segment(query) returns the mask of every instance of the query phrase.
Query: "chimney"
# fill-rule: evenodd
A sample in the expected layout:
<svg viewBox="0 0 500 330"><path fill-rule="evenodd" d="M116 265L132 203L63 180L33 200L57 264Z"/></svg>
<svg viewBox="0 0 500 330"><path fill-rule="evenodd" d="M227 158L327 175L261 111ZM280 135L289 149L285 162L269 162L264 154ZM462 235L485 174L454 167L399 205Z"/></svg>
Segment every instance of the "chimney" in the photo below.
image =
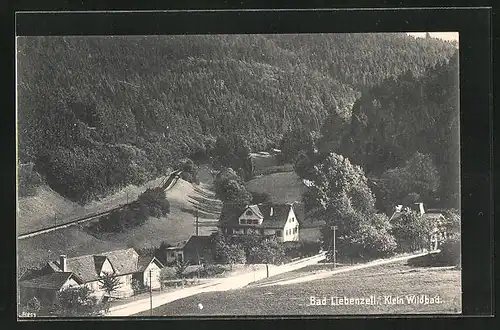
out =
<svg viewBox="0 0 500 330"><path fill-rule="evenodd" d="M414 204L418 205L420 214L422 215L426 212L425 211L423 203L419 202L421 203L416 203Z"/></svg>
<svg viewBox="0 0 500 330"><path fill-rule="evenodd" d="M65 255L60 255L60 267L62 271L62 272L66 272L67 270L67 256Z"/></svg>
<svg viewBox="0 0 500 330"><path fill-rule="evenodd" d="M271 205L270 212L270 216L273 216L273 208Z"/></svg>

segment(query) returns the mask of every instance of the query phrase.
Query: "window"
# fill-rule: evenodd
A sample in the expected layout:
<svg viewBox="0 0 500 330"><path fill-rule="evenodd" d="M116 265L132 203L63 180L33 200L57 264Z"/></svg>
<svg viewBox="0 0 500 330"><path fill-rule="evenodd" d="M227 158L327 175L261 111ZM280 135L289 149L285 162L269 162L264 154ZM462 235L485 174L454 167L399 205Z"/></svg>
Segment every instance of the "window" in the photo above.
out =
<svg viewBox="0 0 500 330"><path fill-rule="evenodd" d="M253 224L259 224L259 220L253 220Z"/></svg>
<svg viewBox="0 0 500 330"><path fill-rule="evenodd" d="M240 224L247 224L247 220L243 219L241 219L240 222Z"/></svg>
<svg viewBox="0 0 500 330"><path fill-rule="evenodd" d="M252 215L252 211L248 210L248 212L247 210L245 214L248 216L251 216Z"/></svg>
<svg viewBox="0 0 500 330"><path fill-rule="evenodd" d="M281 230L276 230L276 232L275 232L277 236L281 236L282 234Z"/></svg>

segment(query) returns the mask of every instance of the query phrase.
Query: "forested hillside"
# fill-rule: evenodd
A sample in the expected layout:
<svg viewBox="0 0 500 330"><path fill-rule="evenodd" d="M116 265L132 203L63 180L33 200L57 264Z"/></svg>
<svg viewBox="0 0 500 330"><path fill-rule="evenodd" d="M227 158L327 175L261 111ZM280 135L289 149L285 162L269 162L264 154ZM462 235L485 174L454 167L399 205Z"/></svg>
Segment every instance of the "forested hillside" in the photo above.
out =
<svg viewBox="0 0 500 330"><path fill-rule="evenodd" d="M412 79L420 80L426 69L451 57L455 49L453 44L433 39L415 39L402 34L339 34L335 35L237 36L160 36L138 37L35 37L18 38L18 115L19 163L34 162L34 168L54 190L73 200L81 202L94 198L126 183L137 183L161 174L181 157L204 153L220 135L239 133L248 140L252 149L259 150L278 143L283 133L291 128L298 127L318 132L327 118L337 125L329 134L346 130L359 139L355 121L351 121L351 111L365 113L359 106L372 100L366 91L373 86L384 86L386 79L408 71L412 74L409 85L400 88L413 88ZM431 88L430 100L440 98L439 89ZM396 102L393 107L404 115L408 112ZM363 91L362 99L353 105ZM352 155L361 162L360 155Z"/></svg>
<svg viewBox="0 0 500 330"><path fill-rule="evenodd" d="M371 89L364 91L353 107L351 121L343 136L340 147L335 151L340 153L362 167L370 177L379 178L378 187L390 192L392 201L403 201L409 192L418 195L417 199L422 199L432 204L437 196L442 207L459 208L459 170L460 134L459 99L458 50L447 63L440 63L430 67L420 76L416 76L410 71L396 78L389 78L376 85ZM322 131L329 131L328 124Z"/></svg>

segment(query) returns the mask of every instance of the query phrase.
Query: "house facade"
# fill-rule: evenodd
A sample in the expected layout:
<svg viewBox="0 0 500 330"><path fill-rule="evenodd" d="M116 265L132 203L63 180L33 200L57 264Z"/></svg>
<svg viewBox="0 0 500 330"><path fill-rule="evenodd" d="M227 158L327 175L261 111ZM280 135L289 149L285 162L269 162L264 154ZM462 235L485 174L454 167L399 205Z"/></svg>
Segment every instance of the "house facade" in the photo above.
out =
<svg viewBox="0 0 500 330"><path fill-rule="evenodd" d="M294 203L281 204L267 203L261 203L247 206L238 217L229 221L220 224L220 230L226 234L259 234L263 236L274 236L279 242L298 241L299 237L300 224L294 207Z"/></svg>
<svg viewBox="0 0 500 330"><path fill-rule="evenodd" d="M34 278L21 281L19 284L21 296L28 298L34 296L50 303L56 302L57 293L68 287L85 285L93 291L92 295L101 300L105 295L105 291L101 286L100 278L108 275L119 279L119 285L112 294L112 298L122 298L132 296L134 292L132 283L136 280L145 286L151 286L153 290L160 288L160 271L163 266L155 257L141 256L133 249L123 249L95 255L87 255L69 258L65 255L61 255L57 261L49 261L42 274Z"/></svg>

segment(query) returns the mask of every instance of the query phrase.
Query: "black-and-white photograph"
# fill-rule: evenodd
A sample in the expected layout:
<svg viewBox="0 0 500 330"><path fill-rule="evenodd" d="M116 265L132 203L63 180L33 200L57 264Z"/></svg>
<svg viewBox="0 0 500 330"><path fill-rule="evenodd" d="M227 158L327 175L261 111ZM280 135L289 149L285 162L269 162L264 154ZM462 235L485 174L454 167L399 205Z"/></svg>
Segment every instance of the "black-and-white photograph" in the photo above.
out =
<svg viewBox="0 0 500 330"><path fill-rule="evenodd" d="M459 57L458 32L419 32L385 33L217 34L210 35L16 36L17 132L17 216L18 318L121 317L343 315L458 314L462 312L461 264Z"/></svg>

